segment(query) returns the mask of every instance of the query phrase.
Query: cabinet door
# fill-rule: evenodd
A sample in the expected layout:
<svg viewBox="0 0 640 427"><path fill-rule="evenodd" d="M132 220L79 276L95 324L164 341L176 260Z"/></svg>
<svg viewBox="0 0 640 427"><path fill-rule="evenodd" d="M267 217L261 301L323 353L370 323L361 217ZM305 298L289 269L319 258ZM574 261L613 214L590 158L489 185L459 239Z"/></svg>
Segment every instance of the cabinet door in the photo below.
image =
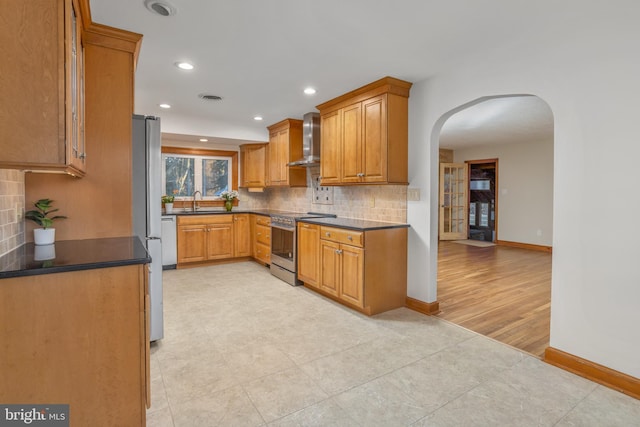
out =
<svg viewBox="0 0 640 427"><path fill-rule="evenodd" d="M233 226L234 240L234 256L237 257L251 256L251 240L250 229L249 214L234 214L234 222Z"/></svg>
<svg viewBox="0 0 640 427"><path fill-rule="evenodd" d="M325 185L336 184L340 184L341 168L341 110L337 110L321 116L321 164L320 168L321 184Z"/></svg>
<svg viewBox="0 0 640 427"><path fill-rule="evenodd" d="M315 287L319 287L320 279L320 226L312 224L298 223L298 254L298 278L307 284Z"/></svg>
<svg viewBox="0 0 640 427"><path fill-rule="evenodd" d="M81 41L81 33L82 29L80 16L75 2L71 1L69 13L66 17L66 31L70 36L67 42L66 50L67 76L67 91L66 96L68 100L66 107L66 157L69 164L79 170L84 171L85 167L84 124L84 62L83 47Z"/></svg>
<svg viewBox="0 0 640 427"><path fill-rule="evenodd" d="M71 125L67 112L71 100L69 86L71 64L65 61L70 61L71 27L70 1L40 1L6 0L1 3L0 52L3 62L0 80L0 91L2 98L0 105L0 139L2 147L0 158L0 169L8 168L56 170L65 170L68 162L65 144Z"/></svg>
<svg viewBox="0 0 640 427"><path fill-rule="evenodd" d="M178 254L178 263L183 263L203 261L206 259L207 230L207 226L200 224L194 225L184 225L178 226L177 242L178 246L177 250Z"/></svg>
<svg viewBox="0 0 640 427"><path fill-rule="evenodd" d="M362 111L363 167L361 171L363 175L362 181L370 183L387 181L387 164L388 153L386 104L384 95L364 101L362 104Z"/></svg>
<svg viewBox="0 0 640 427"><path fill-rule="evenodd" d="M281 139L281 132L276 132L270 135L269 144L269 168L268 166L269 174L269 185L281 185L282 179L282 170L280 166L281 152L282 148Z"/></svg>
<svg viewBox="0 0 640 427"><path fill-rule="evenodd" d="M339 297L344 300L359 307L364 307L364 249L346 245L340 245L341 271L341 286L339 290Z"/></svg>
<svg viewBox="0 0 640 427"><path fill-rule="evenodd" d="M363 143L361 135L362 124L361 120L362 116L362 112L361 103L356 103L343 109L342 118L342 183L361 182L364 173L363 160Z"/></svg>
<svg viewBox="0 0 640 427"><path fill-rule="evenodd" d="M289 163L289 130L285 130L278 133L278 153L277 166L279 169L280 183L283 185L289 185L288 175L288 168L287 164Z"/></svg>
<svg viewBox="0 0 640 427"><path fill-rule="evenodd" d="M337 297L339 296L339 292L341 273L341 267L339 250L341 246L337 243L320 239L321 264L320 281L320 289Z"/></svg>
<svg viewBox="0 0 640 427"><path fill-rule="evenodd" d="M241 187L265 187L265 179L266 149L266 145L260 145L262 146L241 147L241 157L242 179Z"/></svg>
<svg viewBox="0 0 640 427"><path fill-rule="evenodd" d="M212 224L207 225L207 259L225 259L233 257L233 222L228 223Z"/></svg>

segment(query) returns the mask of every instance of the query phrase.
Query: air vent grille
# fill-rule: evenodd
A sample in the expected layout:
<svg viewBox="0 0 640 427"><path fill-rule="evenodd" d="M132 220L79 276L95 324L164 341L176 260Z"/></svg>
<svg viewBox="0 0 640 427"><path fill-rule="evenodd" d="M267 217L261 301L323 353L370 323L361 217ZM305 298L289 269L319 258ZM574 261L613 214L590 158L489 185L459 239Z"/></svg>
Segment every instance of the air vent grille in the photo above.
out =
<svg viewBox="0 0 640 427"><path fill-rule="evenodd" d="M218 101L222 100L222 97L216 95L206 94L198 94L199 98L210 101Z"/></svg>

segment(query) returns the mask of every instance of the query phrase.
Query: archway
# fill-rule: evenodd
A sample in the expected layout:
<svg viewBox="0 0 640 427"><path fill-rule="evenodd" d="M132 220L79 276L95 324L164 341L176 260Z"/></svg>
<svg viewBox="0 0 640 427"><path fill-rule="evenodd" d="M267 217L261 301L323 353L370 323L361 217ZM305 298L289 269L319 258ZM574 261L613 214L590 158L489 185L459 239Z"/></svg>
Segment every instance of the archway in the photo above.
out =
<svg viewBox="0 0 640 427"><path fill-rule="evenodd" d="M491 161L500 163L495 189L478 174L465 176L464 219L456 217L447 221L464 221L464 236L454 243L439 241L437 291L441 317L540 357L549 343L551 283L551 258L553 210L553 114L545 100L529 95L506 95L480 98L450 111L438 120L433 135L440 148L448 150L443 157L447 163L472 171L472 165ZM480 233L480 225L493 224L495 220L497 231ZM441 207L450 202L451 196L439 202ZM493 241L499 246L487 244L486 240Z"/></svg>

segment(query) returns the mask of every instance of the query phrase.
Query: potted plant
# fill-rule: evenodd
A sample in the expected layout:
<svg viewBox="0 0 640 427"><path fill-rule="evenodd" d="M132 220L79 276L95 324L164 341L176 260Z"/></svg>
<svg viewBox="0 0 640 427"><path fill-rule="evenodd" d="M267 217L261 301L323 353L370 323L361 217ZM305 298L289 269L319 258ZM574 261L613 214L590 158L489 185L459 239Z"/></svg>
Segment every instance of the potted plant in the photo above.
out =
<svg viewBox="0 0 640 427"><path fill-rule="evenodd" d="M34 241L36 245L45 245L54 243L55 239L55 228L52 228L54 220L67 218L66 216L58 215L50 217L48 216L51 214L58 211L58 209L53 209L52 206L53 200L49 199L39 199L34 205L36 209L25 212L25 218L33 221L42 227L34 229Z"/></svg>
<svg viewBox="0 0 640 427"><path fill-rule="evenodd" d="M162 197L162 202L164 205L165 209L165 213L172 213L173 209L173 204L175 197L172 195L165 195L163 196Z"/></svg>
<svg viewBox="0 0 640 427"><path fill-rule="evenodd" d="M238 192L234 190L230 191L229 191L224 190L226 191L224 191L220 193L220 197L225 200L224 206L227 211L231 211L233 206L233 201L238 198Z"/></svg>

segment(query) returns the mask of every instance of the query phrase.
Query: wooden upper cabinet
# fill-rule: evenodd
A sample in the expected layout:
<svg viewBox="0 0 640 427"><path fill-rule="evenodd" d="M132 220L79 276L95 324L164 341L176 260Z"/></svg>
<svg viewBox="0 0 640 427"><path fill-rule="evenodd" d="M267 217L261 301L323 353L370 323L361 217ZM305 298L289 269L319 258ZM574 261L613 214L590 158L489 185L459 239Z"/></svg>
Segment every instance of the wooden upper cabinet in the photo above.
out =
<svg viewBox="0 0 640 427"><path fill-rule="evenodd" d="M288 163L298 160L303 157L302 146L302 120L286 119L268 127L269 133L267 186L277 186L304 187L307 185L306 176L306 168L300 167L291 167L287 166Z"/></svg>
<svg viewBox="0 0 640 427"><path fill-rule="evenodd" d="M66 173L83 177L85 168L84 125L84 74L83 23L78 0L37 1L7 0L3 2L3 23L0 27L0 54L5 64L13 64L3 67L0 80L0 89L3 99L0 109L0 140L3 146L0 168L13 168Z"/></svg>
<svg viewBox="0 0 640 427"><path fill-rule="evenodd" d="M321 185L358 184L408 184L408 100L411 83L389 77L377 81L317 106L321 115Z"/></svg>
<svg viewBox="0 0 640 427"><path fill-rule="evenodd" d="M341 134L342 126L342 112L339 110L335 110L321 116L321 151L320 174L323 185L337 184L341 184L341 169L340 164L341 160L342 140Z"/></svg>
<svg viewBox="0 0 640 427"><path fill-rule="evenodd" d="M266 171L267 153L267 144L245 144L240 146L240 163L242 172L241 174L240 187L247 188L264 188L266 185L267 169Z"/></svg>

